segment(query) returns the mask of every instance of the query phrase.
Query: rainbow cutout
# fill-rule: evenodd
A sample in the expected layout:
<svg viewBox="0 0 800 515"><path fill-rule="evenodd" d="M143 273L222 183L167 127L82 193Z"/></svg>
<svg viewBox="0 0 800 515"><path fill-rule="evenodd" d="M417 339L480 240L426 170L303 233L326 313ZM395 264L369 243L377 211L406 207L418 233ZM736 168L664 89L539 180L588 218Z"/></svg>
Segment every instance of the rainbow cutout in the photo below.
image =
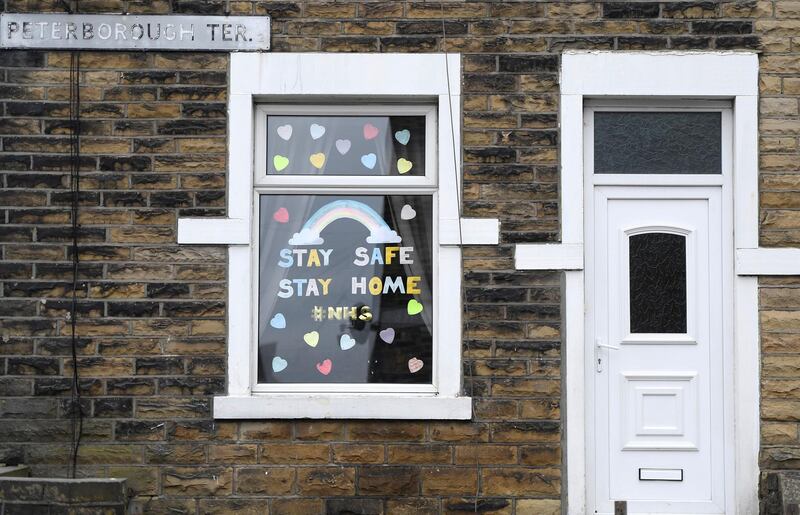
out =
<svg viewBox="0 0 800 515"><path fill-rule="evenodd" d="M368 205L354 200L339 200L328 203L320 208L308 219L299 232L294 234L288 243L292 245L317 245L325 243L320 234L326 227L335 221L344 218L355 220L360 223L370 231L370 235L366 239L367 243L373 244L392 243L398 243L403 241L396 231L392 230L380 215Z"/></svg>

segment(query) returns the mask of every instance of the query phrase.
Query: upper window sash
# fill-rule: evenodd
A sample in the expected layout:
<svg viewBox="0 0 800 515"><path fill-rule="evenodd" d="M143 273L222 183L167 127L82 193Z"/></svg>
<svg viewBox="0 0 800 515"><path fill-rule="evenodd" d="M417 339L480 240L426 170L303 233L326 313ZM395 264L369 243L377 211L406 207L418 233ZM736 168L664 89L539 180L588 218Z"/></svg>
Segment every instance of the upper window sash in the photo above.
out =
<svg viewBox="0 0 800 515"><path fill-rule="evenodd" d="M438 187L438 145L437 106L433 104L386 105L376 104L349 105L307 104L260 104L254 109L255 126L254 187L310 187L314 188L337 187L373 187L388 190L422 187L432 189ZM267 174L267 118L271 115L321 116L425 116L425 175L412 176L396 175L371 176L361 175L289 175Z"/></svg>

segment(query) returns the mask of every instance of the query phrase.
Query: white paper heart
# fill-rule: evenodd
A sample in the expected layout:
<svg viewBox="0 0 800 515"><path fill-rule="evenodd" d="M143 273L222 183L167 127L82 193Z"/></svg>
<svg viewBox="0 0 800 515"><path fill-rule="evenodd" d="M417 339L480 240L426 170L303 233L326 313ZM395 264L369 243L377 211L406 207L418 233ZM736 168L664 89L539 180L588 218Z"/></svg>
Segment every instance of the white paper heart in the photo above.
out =
<svg viewBox="0 0 800 515"><path fill-rule="evenodd" d="M320 138L324 135L326 131L326 127L316 124L312 124L310 127L310 132L312 139L316 140Z"/></svg>
<svg viewBox="0 0 800 515"><path fill-rule="evenodd" d="M340 346L341 350L345 351L350 349L354 347L357 341L349 335L345 334L340 337Z"/></svg>
<svg viewBox="0 0 800 515"><path fill-rule="evenodd" d="M288 124L280 126L276 129L277 134L284 140L287 141L291 138L293 131L293 127Z"/></svg>
<svg viewBox="0 0 800 515"><path fill-rule="evenodd" d="M405 204L401 210L401 219L404 220L410 220L416 217L416 211L410 206L411 205Z"/></svg>
<svg viewBox="0 0 800 515"><path fill-rule="evenodd" d="M335 145L337 150L341 155L345 155L349 151L351 147L351 141L347 139L340 139L335 141Z"/></svg>
<svg viewBox="0 0 800 515"><path fill-rule="evenodd" d="M419 359L414 357L415 358L411 358L408 362L408 366L409 370L411 373L415 373L422 369L424 365L423 361Z"/></svg>

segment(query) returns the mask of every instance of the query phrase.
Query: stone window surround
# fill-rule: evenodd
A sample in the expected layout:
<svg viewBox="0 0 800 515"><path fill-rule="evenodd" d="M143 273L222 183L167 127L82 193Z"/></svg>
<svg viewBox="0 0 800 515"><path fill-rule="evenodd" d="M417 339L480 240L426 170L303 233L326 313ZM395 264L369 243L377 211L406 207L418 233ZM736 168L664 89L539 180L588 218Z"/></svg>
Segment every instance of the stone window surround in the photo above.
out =
<svg viewBox="0 0 800 515"><path fill-rule="evenodd" d="M460 170L460 83L461 71L460 54L343 54L295 53L285 54L233 53L230 62L228 161L228 217L223 219L179 219L178 224L178 244L228 244L228 291L227 330L228 352L227 395L214 398L214 417L220 419L297 418L402 419L471 419L472 399L461 394L461 245L497 244L499 240L499 220L460 218L461 174L446 173L452 169ZM437 342L436 394L371 393L253 393L252 353L253 296L251 290L255 275L252 259L254 209L251 203L240 199L253 199L255 112L256 102L283 101L308 103L339 96L344 102L371 97L377 100L392 98L429 99L436 102L438 110L439 265L437 314L438 334L449 334Z"/></svg>

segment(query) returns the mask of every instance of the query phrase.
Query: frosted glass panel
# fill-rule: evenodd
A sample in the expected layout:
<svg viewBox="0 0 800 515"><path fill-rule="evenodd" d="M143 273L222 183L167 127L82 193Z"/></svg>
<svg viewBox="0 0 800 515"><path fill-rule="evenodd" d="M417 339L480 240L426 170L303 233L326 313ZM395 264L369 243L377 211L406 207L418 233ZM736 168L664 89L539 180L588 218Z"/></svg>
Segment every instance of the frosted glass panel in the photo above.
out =
<svg viewBox="0 0 800 515"><path fill-rule="evenodd" d="M686 258L686 238L681 235L665 233L648 233L631 236L629 240L630 326L630 333L685 333L687 329Z"/></svg>
<svg viewBox="0 0 800 515"><path fill-rule="evenodd" d="M600 174L721 174L721 112L594 112L594 172Z"/></svg>

